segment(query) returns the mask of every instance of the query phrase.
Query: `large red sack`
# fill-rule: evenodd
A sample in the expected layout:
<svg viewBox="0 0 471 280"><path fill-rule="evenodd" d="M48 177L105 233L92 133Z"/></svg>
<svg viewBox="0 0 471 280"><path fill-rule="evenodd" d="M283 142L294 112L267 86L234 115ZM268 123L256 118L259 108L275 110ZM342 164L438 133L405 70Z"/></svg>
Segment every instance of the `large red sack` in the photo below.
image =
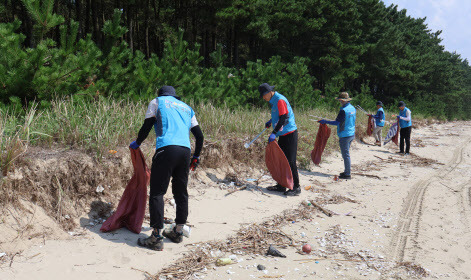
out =
<svg viewBox="0 0 471 280"><path fill-rule="evenodd" d="M315 165L319 165L320 161L321 161L321 157L326 145L331 133L331 128L329 127L325 124L320 124L319 127L316 137L316 138L313 150L311 152L311 158L313 162Z"/></svg>
<svg viewBox="0 0 471 280"><path fill-rule="evenodd" d="M140 233L144 218L147 201L147 186L149 185L150 177L150 171L147 166L143 155L141 149L134 149L130 148L132 162L134 169L134 173L127 185L121 198L115 213L105 221L100 229L103 232L113 231L122 227L127 227L131 232Z"/></svg>
<svg viewBox="0 0 471 280"><path fill-rule="evenodd" d="M279 184L284 187L292 190L294 185L293 180L293 176L287 159L285 155L275 140L267 144L265 158L266 165L273 179Z"/></svg>
<svg viewBox="0 0 471 280"><path fill-rule="evenodd" d="M368 119L367 134L369 136L371 136L373 132L374 127L375 123L374 125L374 120L373 116L370 115Z"/></svg>

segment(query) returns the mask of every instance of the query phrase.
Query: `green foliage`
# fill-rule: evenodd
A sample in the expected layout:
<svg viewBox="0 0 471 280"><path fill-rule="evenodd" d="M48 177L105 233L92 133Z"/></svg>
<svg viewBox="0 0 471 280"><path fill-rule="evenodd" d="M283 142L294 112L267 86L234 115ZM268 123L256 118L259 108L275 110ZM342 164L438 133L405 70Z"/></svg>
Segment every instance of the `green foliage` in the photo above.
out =
<svg viewBox="0 0 471 280"><path fill-rule="evenodd" d="M61 16L53 13L54 0L21 0L21 1L33 19L37 23L34 27L37 35L42 42L44 36L49 30L58 25L64 22L64 18Z"/></svg>
<svg viewBox="0 0 471 280"><path fill-rule="evenodd" d="M48 108L54 98L69 96L78 101L91 101L110 96L117 99L148 100L155 98L156 89L163 85L174 85L180 96L198 103L209 102L215 105L253 107L267 104L257 96L259 83L267 82L276 86L276 90L287 96L293 106L337 108L339 103L334 99L339 91L348 91L354 98L354 103L371 108L376 100L382 100L386 106L405 100L410 108L425 115L453 119L471 118L471 113L468 104L471 98L471 66L457 54L446 52L441 44L440 32L430 32L423 18L415 19L393 5L386 7L381 0L227 1L207 1L198 6L196 1L158 1L159 6L130 8L118 9L110 2L109 9L103 10L104 22L88 22L93 28L93 35L84 33L84 16L77 22L72 19L74 13L67 14L67 23L60 14L65 3L51 0L21 0L28 13L19 17L27 23L15 20L7 13L22 10L14 0L0 4L0 16L12 22L0 23L0 103L21 102L22 106L33 100L40 102L40 106ZM155 45L146 34L150 31L160 35ZM147 51L148 46L160 48L158 54ZM34 23L34 37L26 29ZM134 10L139 12L132 17Z"/></svg>

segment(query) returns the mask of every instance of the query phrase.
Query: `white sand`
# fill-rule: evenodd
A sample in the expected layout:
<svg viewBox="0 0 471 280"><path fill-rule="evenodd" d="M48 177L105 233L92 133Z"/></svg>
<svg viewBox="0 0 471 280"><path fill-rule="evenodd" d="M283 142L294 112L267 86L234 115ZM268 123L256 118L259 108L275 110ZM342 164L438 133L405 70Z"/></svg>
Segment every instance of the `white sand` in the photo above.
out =
<svg viewBox="0 0 471 280"><path fill-rule="evenodd" d="M197 274L205 279L262 279L270 276L274 279L382 279L414 279L404 268L393 268L398 263L408 261L429 271L428 279L471 279L471 232L469 228L471 221L470 189L471 185L471 123L455 122L413 130L411 152L419 157L436 160L441 164L418 165L416 156L404 157L394 154L398 149L394 144L378 147L355 142L351 150L354 173L378 175L381 179L356 175L349 181L334 181L332 176L343 171L343 162L338 152L323 160L320 167L312 166L310 171L299 171L302 187L324 188L315 185L319 182L329 191L328 195L338 194L357 201L325 205L330 210L343 215L328 217L320 212L310 221L300 221L283 227L284 232L312 245L313 250L310 255L300 255L293 246L281 250L288 258L240 255L236 264L216 268L208 267L208 272ZM31 211L31 218L45 227L33 239L17 235L18 229L13 228L15 221L7 217L1 222L0 253L7 252L8 256L0 257L0 279L145 279L145 272L152 274L171 264L189 249L184 244L223 239L238 230L242 223L260 222L287 209L295 209L302 201L319 197L319 193L304 190L299 197L287 197L265 191L265 187L274 184L270 179L262 182L263 193L257 190L243 190L227 195L227 191L215 187L214 176L223 179L227 170L198 170L197 180L192 179L189 222L193 225L191 238L184 240L183 244L165 243L164 251L156 252L136 246L137 238L151 233L147 223L140 236L123 229L110 233L99 233L100 225L90 226L86 215L81 220L82 228L76 230L77 236L62 233L40 210ZM366 261L343 261L346 257L338 252L347 252L363 255ZM238 174L243 179L260 177L260 171L251 171L250 175ZM304 263L295 260L311 258L330 259ZM174 218L174 210L166 204L167 215ZM266 266L266 272L256 270L257 263ZM425 147L416 147L420 143ZM11 261L11 255L17 253Z"/></svg>

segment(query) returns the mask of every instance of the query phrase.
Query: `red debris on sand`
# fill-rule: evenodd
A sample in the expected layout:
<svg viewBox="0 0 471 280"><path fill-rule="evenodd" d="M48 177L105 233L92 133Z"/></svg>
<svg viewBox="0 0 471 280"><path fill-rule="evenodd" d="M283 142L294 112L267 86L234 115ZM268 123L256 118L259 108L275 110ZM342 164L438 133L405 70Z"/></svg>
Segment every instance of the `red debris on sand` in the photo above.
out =
<svg viewBox="0 0 471 280"><path fill-rule="evenodd" d="M285 155L279 146L276 141L273 141L268 144L266 148L265 161L267 167L274 180L282 186L289 189L293 189L293 176L287 159Z"/></svg>
<svg viewBox="0 0 471 280"><path fill-rule="evenodd" d="M103 232L113 231L122 227L127 227L131 232L140 233L144 218L147 200L147 186L149 185L150 177L150 171L147 166L143 155L141 149L134 149L130 148L132 161L134 169L134 173L123 193L115 213L105 221L100 229Z"/></svg>
<svg viewBox="0 0 471 280"><path fill-rule="evenodd" d="M331 129L325 124L320 124L319 127L316 137L316 138L313 150L311 152L311 158L313 162L315 165L319 165L320 161L321 161L321 157L326 145L331 133Z"/></svg>

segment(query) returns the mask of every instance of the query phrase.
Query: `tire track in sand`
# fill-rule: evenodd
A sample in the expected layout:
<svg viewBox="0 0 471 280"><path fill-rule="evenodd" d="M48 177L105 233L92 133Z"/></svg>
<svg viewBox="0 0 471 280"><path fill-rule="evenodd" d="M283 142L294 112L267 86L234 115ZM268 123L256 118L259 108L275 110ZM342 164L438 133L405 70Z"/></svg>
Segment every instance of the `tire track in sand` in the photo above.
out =
<svg viewBox="0 0 471 280"><path fill-rule="evenodd" d="M419 181L414 185L412 187L407 196L402 208L395 235L391 238L390 246L391 258L397 262L403 262L407 244L412 243L413 252L411 252L413 255L412 261L414 261L417 249L417 241L419 233L419 228L423 205L424 196L429 185L437 180L442 180L453 172L457 166L461 164L463 160L463 151L468 144L471 138L467 138L460 146L454 150L452 158L449 163L448 163L433 174ZM470 202L469 189L466 183L462 185L461 198L464 204ZM465 211L464 214L471 215L471 210L469 211Z"/></svg>

